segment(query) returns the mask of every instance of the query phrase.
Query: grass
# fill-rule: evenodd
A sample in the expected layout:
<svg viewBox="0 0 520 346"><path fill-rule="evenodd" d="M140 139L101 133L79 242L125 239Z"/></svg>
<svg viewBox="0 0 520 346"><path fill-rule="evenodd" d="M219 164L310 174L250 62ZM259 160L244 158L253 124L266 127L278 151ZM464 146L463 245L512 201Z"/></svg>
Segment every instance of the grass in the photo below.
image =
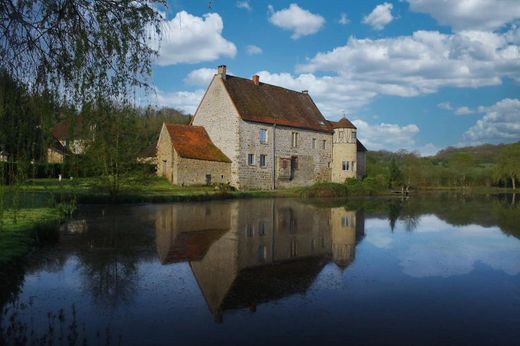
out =
<svg viewBox="0 0 520 346"><path fill-rule="evenodd" d="M39 231L44 230L55 229L57 224L63 217L56 208L35 208L33 209L21 209L17 211L11 210L4 211L0 224L0 266L4 265L19 259L27 254L38 239Z"/></svg>

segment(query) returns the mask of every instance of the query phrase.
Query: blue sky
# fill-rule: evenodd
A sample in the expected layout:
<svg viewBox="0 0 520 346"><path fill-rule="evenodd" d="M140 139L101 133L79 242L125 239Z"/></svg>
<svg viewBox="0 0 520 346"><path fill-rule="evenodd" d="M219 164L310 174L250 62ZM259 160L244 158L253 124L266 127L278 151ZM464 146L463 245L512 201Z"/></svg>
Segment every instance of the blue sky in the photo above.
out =
<svg viewBox="0 0 520 346"><path fill-rule="evenodd" d="M335 120L344 114L358 126L359 136L370 150L412 150L427 155L448 146L474 145L484 143L510 143L520 140L520 0L470 0L332 1L293 1L171 0L164 14L163 35L160 45L159 56L153 68L153 80L157 89L156 95L150 96L150 103L159 106L170 106L192 113L198 104L207 85L219 64L226 64L230 74L248 78L259 73L261 81L297 90L308 90L326 118Z"/></svg>

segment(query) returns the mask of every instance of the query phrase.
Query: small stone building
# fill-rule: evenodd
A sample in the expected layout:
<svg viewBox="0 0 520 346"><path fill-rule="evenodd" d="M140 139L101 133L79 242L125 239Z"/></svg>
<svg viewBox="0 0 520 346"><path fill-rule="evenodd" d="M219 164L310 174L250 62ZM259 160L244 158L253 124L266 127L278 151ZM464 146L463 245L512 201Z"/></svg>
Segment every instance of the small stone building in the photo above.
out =
<svg viewBox="0 0 520 346"><path fill-rule="evenodd" d="M231 161L222 151L213 144L204 127L197 126L170 124L163 124L157 145L157 175L166 177L171 183L179 185L197 185L219 183L230 183L230 175Z"/></svg>
<svg viewBox="0 0 520 346"><path fill-rule="evenodd" d="M79 115L59 122L52 128L52 141L47 150L47 163L63 163L66 156L73 155L79 155L83 154L89 141L93 134L93 129L87 129L83 116Z"/></svg>

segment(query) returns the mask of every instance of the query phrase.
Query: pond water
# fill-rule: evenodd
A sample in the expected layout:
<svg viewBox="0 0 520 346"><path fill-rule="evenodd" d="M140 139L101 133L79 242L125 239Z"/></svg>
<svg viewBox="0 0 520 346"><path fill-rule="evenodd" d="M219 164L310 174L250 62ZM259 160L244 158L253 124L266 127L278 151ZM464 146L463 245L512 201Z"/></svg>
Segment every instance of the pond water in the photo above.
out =
<svg viewBox="0 0 520 346"><path fill-rule="evenodd" d="M82 206L73 220L61 228L58 241L33 252L25 267L10 272L0 288L0 343L57 344L185 345L190 344L387 344L518 344L520 337L520 207L511 196L481 197L418 196L405 200L372 199L344 202L265 199L126 206Z"/></svg>

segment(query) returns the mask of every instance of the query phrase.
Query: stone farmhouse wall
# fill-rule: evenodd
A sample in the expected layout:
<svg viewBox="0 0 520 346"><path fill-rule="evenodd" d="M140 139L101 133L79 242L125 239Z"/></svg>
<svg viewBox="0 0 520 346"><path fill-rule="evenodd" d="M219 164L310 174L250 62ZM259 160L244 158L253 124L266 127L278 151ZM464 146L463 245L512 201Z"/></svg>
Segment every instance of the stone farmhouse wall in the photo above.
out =
<svg viewBox="0 0 520 346"><path fill-rule="evenodd" d="M52 164L53 163L63 163L64 161L64 155L60 152L52 148L48 148L47 151L47 162Z"/></svg>
<svg viewBox="0 0 520 346"><path fill-rule="evenodd" d="M174 150L174 168L173 183L179 185L203 185L209 182L210 184L221 183L225 184L230 183L230 172L231 164L227 162L221 162L182 158Z"/></svg>
<svg viewBox="0 0 520 346"><path fill-rule="evenodd" d="M239 178L241 187L264 189L272 189L273 171L275 175L275 187L279 188L308 185L318 181L330 181L330 170L329 166L332 160L332 135L327 133L272 125L240 121L240 150L239 161L240 171ZM291 178L284 177L280 172L281 163L282 159L290 160L295 157L297 161L297 168L293 170ZM267 144L260 144L259 133L260 129L265 129L267 133ZM292 147L292 132L298 133L298 143L296 147ZM266 167L260 167L260 158L261 154L266 155ZM254 165L248 165L248 154L254 154ZM274 158L274 171L273 168L273 141L275 147ZM323 149L323 141L325 141L325 146ZM313 138L315 145L313 149Z"/></svg>
<svg viewBox="0 0 520 346"><path fill-rule="evenodd" d="M240 117L233 103L226 90L222 80L219 76L215 76L209 86L195 114L192 125L199 126L203 126L214 144L232 161L230 171L230 181L232 185L238 188L240 187L239 176L239 127Z"/></svg>
<svg viewBox="0 0 520 346"><path fill-rule="evenodd" d="M166 178L173 183L173 148L167 131L165 127L163 126L160 134L157 146L157 166L156 173L158 176L162 176Z"/></svg>

